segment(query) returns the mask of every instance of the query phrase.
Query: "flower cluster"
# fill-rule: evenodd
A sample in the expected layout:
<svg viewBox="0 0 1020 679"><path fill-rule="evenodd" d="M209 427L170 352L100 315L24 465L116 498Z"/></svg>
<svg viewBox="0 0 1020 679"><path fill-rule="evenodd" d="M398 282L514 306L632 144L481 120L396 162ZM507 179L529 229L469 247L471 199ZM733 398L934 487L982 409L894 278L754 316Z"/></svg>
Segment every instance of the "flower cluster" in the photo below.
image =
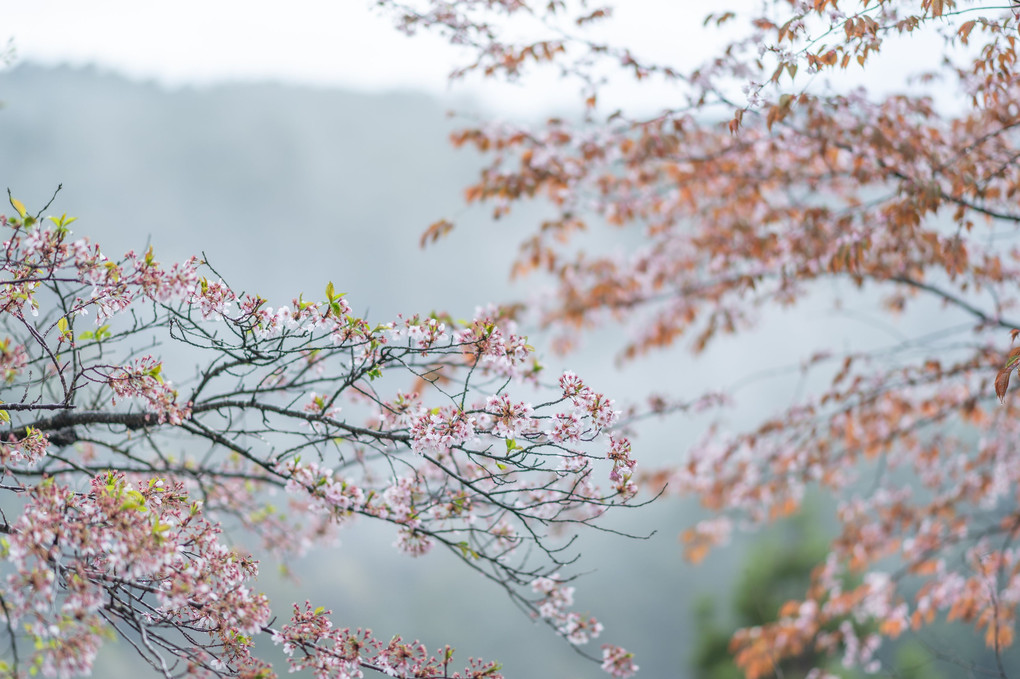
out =
<svg viewBox="0 0 1020 679"><path fill-rule="evenodd" d="M337 522L352 517L352 512L366 510L366 497L364 491L351 480L335 477L333 470L322 468L314 462L304 462L298 459L292 459L278 466L277 471L286 478L286 491L303 496L309 495L315 500L314 505L316 511L330 513Z"/></svg>
<svg viewBox="0 0 1020 679"><path fill-rule="evenodd" d="M336 628L328 617L332 612L321 607L313 609L309 602L305 602L303 609L296 604L290 621L273 634L273 642L281 646L288 657L292 673L309 669L315 679L362 679L365 669L374 670L391 677L407 679L443 676L452 679L468 679L484 677L492 679L502 679L497 663L485 663L472 659L468 668L461 672L450 673L448 668L453 656L453 650L447 646L434 655L429 655L427 649L420 642L406 643L398 636L385 643L375 638L371 630Z"/></svg>
<svg viewBox="0 0 1020 679"><path fill-rule="evenodd" d="M545 435L553 443L570 445L605 437L610 442L607 457L613 464L609 477L615 490L625 501L636 494L637 488L632 480L635 463L631 456L629 440L612 432L610 428L619 418L620 412L614 409L612 400L588 387L573 373L568 371L562 374L559 380L563 400L569 403L569 411L553 413L551 425L546 426ZM573 456L565 456L561 463L562 468L582 475L582 484L589 488L589 492L597 492L590 479L589 456L580 450L575 450ZM597 516L600 512L590 506L590 516Z"/></svg>
<svg viewBox="0 0 1020 679"><path fill-rule="evenodd" d="M513 403L507 393L492 396L487 400L484 410L492 417L491 434L500 437L512 438L525 434L534 434L537 425L533 418L534 409L530 404L523 402Z"/></svg>
<svg viewBox="0 0 1020 679"><path fill-rule="evenodd" d="M564 398L568 399L573 407L574 412L580 416L590 418L596 432L612 427L621 413L613 408L614 402L603 394L594 391L572 372L568 371L561 375L559 382Z"/></svg>
<svg viewBox="0 0 1020 679"><path fill-rule="evenodd" d="M77 268L83 282L91 283L93 287L88 298L78 303L83 307L94 305L97 309L96 322L112 317L126 309L140 296L162 303L190 299L198 282L198 259L193 257L182 263L175 263L167 271L155 260L151 247L143 256L131 251L124 255L124 261L119 264L109 260L95 247L89 247L87 240L74 247L78 255Z"/></svg>
<svg viewBox="0 0 1020 679"><path fill-rule="evenodd" d="M46 454L49 443L47 436L43 431L29 426L23 439L16 439L12 434L7 443L0 443L0 467L18 467L22 466L31 468Z"/></svg>
<svg viewBox="0 0 1020 679"><path fill-rule="evenodd" d="M603 630L602 624L592 617L586 619L578 613L566 610L573 605L574 588L563 584L557 573L550 576L537 578L531 584L532 590L543 596L536 604L539 617L551 622L560 634L573 644L582 645L599 636Z"/></svg>
<svg viewBox="0 0 1020 679"><path fill-rule="evenodd" d="M107 628L100 616L135 615L124 608L122 599L153 590L159 603L145 615L144 625L182 624L216 637L224 647L225 657L240 660L249 657L250 636L265 627L271 614L265 597L252 591L247 583L257 574L256 562L221 545L218 528L202 518L199 506L190 502L179 484L169 485L156 478L133 485L121 474L110 472L93 478L88 493L79 494L50 480L35 487L21 517L13 525L3 557L15 568L6 581L7 614L11 624L24 626L36 640L38 662L52 675L87 674ZM133 595L130 588L141 588Z"/></svg>
<svg viewBox="0 0 1020 679"><path fill-rule="evenodd" d="M411 318L405 319L400 315L399 321L390 323L385 326L387 335L390 341L401 341L405 340L415 347L421 350L423 356L428 350L447 342L450 338L446 324L435 317L429 317L424 319L416 315Z"/></svg>
<svg viewBox="0 0 1020 679"><path fill-rule="evenodd" d="M235 293L222 280L210 281L206 278L202 277L190 303L197 305L203 318L222 318L230 315L237 300Z"/></svg>
<svg viewBox="0 0 1020 679"><path fill-rule="evenodd" d="M261 340L283 337L288 332L311 334L318 332L327 333L333 345L340 345L353 339L366 342L375 339L365 320L352 316L352 310L344 297L336 297L321 304L310 303L299 298L292 300L292 306L285 305L275 308L268 305L265 299L254 295L246 295L238 304L240 315L238 322Z"/></svg>
<svg viewBox="0 0 1020 679"><path fill-rule="evenodd" d="M607 644L602 645L602 662L601 666L602 670L611 676L620 679L626 679L634 675L638 671L639 667L634 661L634 654L620 647Z"/></svg>
<svg viewBox="0 0 1020 679"><path fill-rule="evenodd" d="M455 341L460 344L472 363L477 362L484 371L508 378L525 378L534 379L540 367L534 361L528 366L528 361L534 350L527 342L527 338L516 333L516 324L511 320L499 317L495 309L477 310L476 316L468 326L455 332Z"/></svg>
<svg viewBox="0 0 1020 679"><path fill-rule="evenodd" d="M68 275L81 286L91 286L91 293L75 297L72 312L77 315L85 315L90 307L95 309L97 323L124 310L140 296L162 303L189 298L197 281L197 259L193 258L164 270L155 260L151 248L143 256L129 251L120 263L108 260L98 247L85 239L71 240L67 226L73 219L51 218L55 226L47 227L25 214L14 220L3 217L0 226L10 231L9 236L3 243L5 257L0 267L5 282L0 293L0 309L22 317L26 311L37 316L39 308L37 294L40 290L39 282L47 276Z"/></svg>
<svg viewBox="0 0 1020 679"><path fill-rule="evenodd" d="M334 403L327 394L319 394L313 391L309 395L309 399L302 409L306 412L318 418L335 419L343 409ZM312 422L313 430L316 423Z"/></svg>
<svg viewBox="0 0 1020 679"><path fill-rule="evenodd" d="M161 377L162 363L151 356L145 356L132 363L121 366L104 374L100 369L96 369L97 373L102 375L102 379L113 391L117 397L141 399L148 411L154 414L159 423L168 422L177 426L190 417L191 411L191 404L180 405L177 400L177 391L172 388L172 384Z"/></svg>
<svg viewBox="0 0 1020 679"><path fill-rule="evenodd" d="M635 460L631 457L632 447L630 441L625 437L610 435L609 439L610 447L607 456L613 463L613 467L609 477L618 493L628 498L636 494L637 489L632 480L635 464Z"/></svg>
<svg viewBox="0 0 1020 679"><path fill-rule="evenodd" d="M455 406L448 406L435 408L419 416L414 422L411 429L411 444L414 451L419 454L441 454L474 438L476 434L474 417Z"/></svg>

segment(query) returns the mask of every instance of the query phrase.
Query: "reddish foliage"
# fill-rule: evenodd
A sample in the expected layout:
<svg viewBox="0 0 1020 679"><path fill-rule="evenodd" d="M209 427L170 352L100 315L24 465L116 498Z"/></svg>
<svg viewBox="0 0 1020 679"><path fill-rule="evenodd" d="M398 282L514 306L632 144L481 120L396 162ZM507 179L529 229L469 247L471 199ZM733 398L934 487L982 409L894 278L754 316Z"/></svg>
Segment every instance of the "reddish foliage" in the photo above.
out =
<svg viewBox="0 0 1020 679"><path fill-rule="evenodd" d="M513 273L546 272L556 288L537 308L546 324L567 332L624 322L637 331L621 353L625 360L689 339L692 350L703 351L721 335L745 334L768 306L792 307L830 280L884 296L883 313L898 314L937 300L953 329L874 352L848 350L809 360L805 369L832 372L828 385L749 431L714 431L673 467L644 477L655 490L667 479L670 492L697 495L717 516L682 533L690 558L699 560L737 524L756 526L795 510L807 490L817 488L838 499L839 530L803 601L791 603L771 626L738 632L732 650L749 678L771 675L778 660L811 647L843 656L845 664L874 669L881 641L944 617L972 623L996 653L1011 642L1020 598L1018 404L1006 393L1020 350L1005 355L1005 335L1018 324L1020 153L1020 74L1017 69L1018 10L960 0L766 1L758 13L709 15L704 22L731 25L735 39L690 71L642 59L627 46L594 39L584 28L592 9L586 2L420 1L390 4L407 22L430 27L478 50L474 68L517 78L520 64L499 59L523 49L498 29L525 14L537 23L533 38L554 31L564 49L551 57L565 76L578 80L584 118L535 126L497 124L460 131L453 140L490 154L492 161L467 191L468 201L490 203L497 218L525 199L544 196L559 213L522 242ZM920 36L941 45L918 65L924 70L910 88L887 94L839 86L844 71L874 68L881 47ZM612 69L669 86L670 104L655 116L598 110L600 75ZM585 236L597 222L641 232L640 244L612 258L584 254ZM652 413L669 413L671 400L656 395ZM845 590L846 576L863 577L863 585Z"/></svg>

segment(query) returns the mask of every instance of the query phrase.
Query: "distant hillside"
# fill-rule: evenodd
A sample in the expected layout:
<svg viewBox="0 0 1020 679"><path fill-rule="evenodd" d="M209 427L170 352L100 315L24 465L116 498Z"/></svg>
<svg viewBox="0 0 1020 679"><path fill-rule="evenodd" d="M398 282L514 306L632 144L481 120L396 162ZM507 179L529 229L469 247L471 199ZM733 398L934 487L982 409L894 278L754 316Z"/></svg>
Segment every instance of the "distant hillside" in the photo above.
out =
<svg viewBox="0 0 1020 679"><path fill-rule="evenodd" d="M468 151L453 151L447 140L452 124L442 103L418 93L368 95L265 84L168 91L152 84L135 83L93 70L47 69L24 64L0 75L0 157L5 158L0 183L29 206L41 207L59 183L65 186L53 208L79 217L76 233L99 239L111 256L152 241L161 260L175 260L203 251L232 284L273 297L318 292L329 279L349 295L356 309L388 314L462 305L463 314L479 304L505 297L507 250L516 240L509 221L498 230L464 229L462 235L424 253L417 246L418 235L430 222L462 211L461 188L472 178L479 161Z"/></svg>

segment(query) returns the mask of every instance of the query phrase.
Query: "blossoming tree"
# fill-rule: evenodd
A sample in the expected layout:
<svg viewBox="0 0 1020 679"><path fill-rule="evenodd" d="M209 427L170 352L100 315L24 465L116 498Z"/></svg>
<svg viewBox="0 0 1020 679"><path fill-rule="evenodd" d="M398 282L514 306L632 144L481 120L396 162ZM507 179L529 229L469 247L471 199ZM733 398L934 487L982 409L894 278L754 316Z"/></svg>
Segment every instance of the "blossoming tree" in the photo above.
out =
<svg viewBox="0 0 1020 679"><path fill-rule="evenodd" d="M472 58L459 73L518 79L547 65L577 83L585 112L576 122L557 118L540 125L492 124L459 131L453 141L488 153L491 161L467 190L467 201L491 204L496 218L523 200L544 196L557 214L524 238L513 273L545 272L556 289L535 308L546 324L570 333L625 321L634 333L620 355L625 360L686 340L699 352L724 335L747 333L767 307L794 307L819 288L881 301L874 311L894 315L939 305L942 331L916 335L875 352L841 338L848 348L806 356L803 369L824 385L746 431L716 429L670 468L644 477L650 487L696 496L717 515L683 532L688 554L696 561L737 527L750 528L796 511L806 489L817 488L838 499L838 532L803 597L784 606L775 622L737 632L730 648L749 679L773 675L781 659L812 649L841 656L844 664L878 672L883 642L941 619L972 625L999 662L994 676L1006 676L1000 654L1013 641L1020 594L1018 404L1008 392L1009 375L1020 363L1020 348L1005 356L1020 324L1020 251L1015 242L1020 218L1020 77L1017 70L1018 10L1012 5L963 0L764 0L708 15L704 25L729 29L727 44L689 69L644 58L641 46L613 43L613 8L585 0L381 1L403 31L432 30L471 50ZM663 92L664 108L654 115L601 109L603 80L624 74ZM913 80L894 83L890 93L843 84L852 73L873 82L890 42L918 54ZM613 257L585 253L586 233L602 223L641 233ZM665 415L680 408L680 399L657 395L643 409ZM431 226L423 240L439 238L454 226L445 220Z"/></svg>
<svg viewBox="0 0 1020 679"><path fill-rule="evenodd" d="M315 677L360 677L369 669L397 677L499 677L499 664L474 659L455 672L450 646L438 650L348 627L313 601L273 608L257 587L257 559L224 541L220 521L238 522L280 555L300 553L357 518L391 525L399 551L416 557L438 548L451 551L572 644L581 645L600 635L601 623L572 611L572 537L635 494L629 442L612 429L618 415L611 400L571 373L547 379L526 339L497 311L482 311L470 322L422 315L374 326L356 315L330 282L323 297L275 307L255 295L238 296L197 259L164 267L150 251L110 260L95 243L72 236L67 216L43 218L12 198L12 214L0 218L3 248L0 276L0 372L3 377L0 460L0 676L87 676L103 640L118 634L163 677L275 677L272 667L252 652L260 634L283 646L292 670L310 669ZM160 362L152 342L185 345L199 368L196 374ZM597 660L614 676L629 676L636 668L629 652L606 644ZM289 506L280 510L269 495L286 492Z"/></svg>

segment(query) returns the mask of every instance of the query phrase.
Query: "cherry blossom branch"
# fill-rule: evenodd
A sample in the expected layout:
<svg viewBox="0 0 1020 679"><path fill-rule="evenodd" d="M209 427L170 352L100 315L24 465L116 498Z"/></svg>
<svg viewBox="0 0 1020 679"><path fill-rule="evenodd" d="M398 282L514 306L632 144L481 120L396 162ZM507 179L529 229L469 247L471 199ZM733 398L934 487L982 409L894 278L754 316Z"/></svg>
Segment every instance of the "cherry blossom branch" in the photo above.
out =
<svg viewBox="0 0 1020 679"><path fill-rule="evenodd" d="M269 669L251 654L251 634L267 631L268 603L244 584L257 562L220 544L214 517L235 516L278 554L301 552L356 517L396 527L398 549L421 557L438 543L506 590L512 601L541 618L573 645L586 643L602 626L561 611L550 619L526 592L533 582L577 561L575 529L589 526L610 508L627 505L635 493L629 443L610 429L617 416L611 400L568 373L556 385L542 385L533 349L511 321L490 309L468 323L418 316L374 327L357 317L329 283L324 301L297 300L275 309L256 296L237 297L224 283L201 276L196 260L163 268L151 250L112 262L87 241L71 241L64 216L47 230L25 215L0 222L10 230L4 271L45 270L42 282L0 288L8 317L0 313L0 331L20 328L19 334L0 338L0 378L26 394L2 413L9 430L0 445L0 476L32 482L0 485L0 490L21 495L26 512L5 530L10 546L0 553L15 569L0 587L9 624L26 628L12 643L35 648L32 659L50 673L87 673L107 622L164 675L185 663L215 677ZM181 398L162 362L138 345L154 345L162 332L203 356L188 401ZM432 676L433 663L412 646L394 642L355 667L385 669L399 676ZM272 487L286 489L296 510L290 516L266 506L262 493ZM175 435L208 446L180 460L163 449ZM523 385L548 395L538 409L509 395ZM610 652L619 677L633 664L627 652L610 646ZM497 676L497 664L472 665L471 676ZM419 383L415 392L393 392L400 376ZM96 324L83 332L73 320L91 312ZM606 470L612 489L599 490L593 473ZM87 479L92 490L74 493L66 484ZM121 331L107 321L121 314L131 319ZM317 657L294 661L320 663L330 655L302 647ZM28 322L21 310L44 311L39 322ZM56 384L64 403L46 400ZM143 316L133 311L141 301L151 310Z"/></svg>

